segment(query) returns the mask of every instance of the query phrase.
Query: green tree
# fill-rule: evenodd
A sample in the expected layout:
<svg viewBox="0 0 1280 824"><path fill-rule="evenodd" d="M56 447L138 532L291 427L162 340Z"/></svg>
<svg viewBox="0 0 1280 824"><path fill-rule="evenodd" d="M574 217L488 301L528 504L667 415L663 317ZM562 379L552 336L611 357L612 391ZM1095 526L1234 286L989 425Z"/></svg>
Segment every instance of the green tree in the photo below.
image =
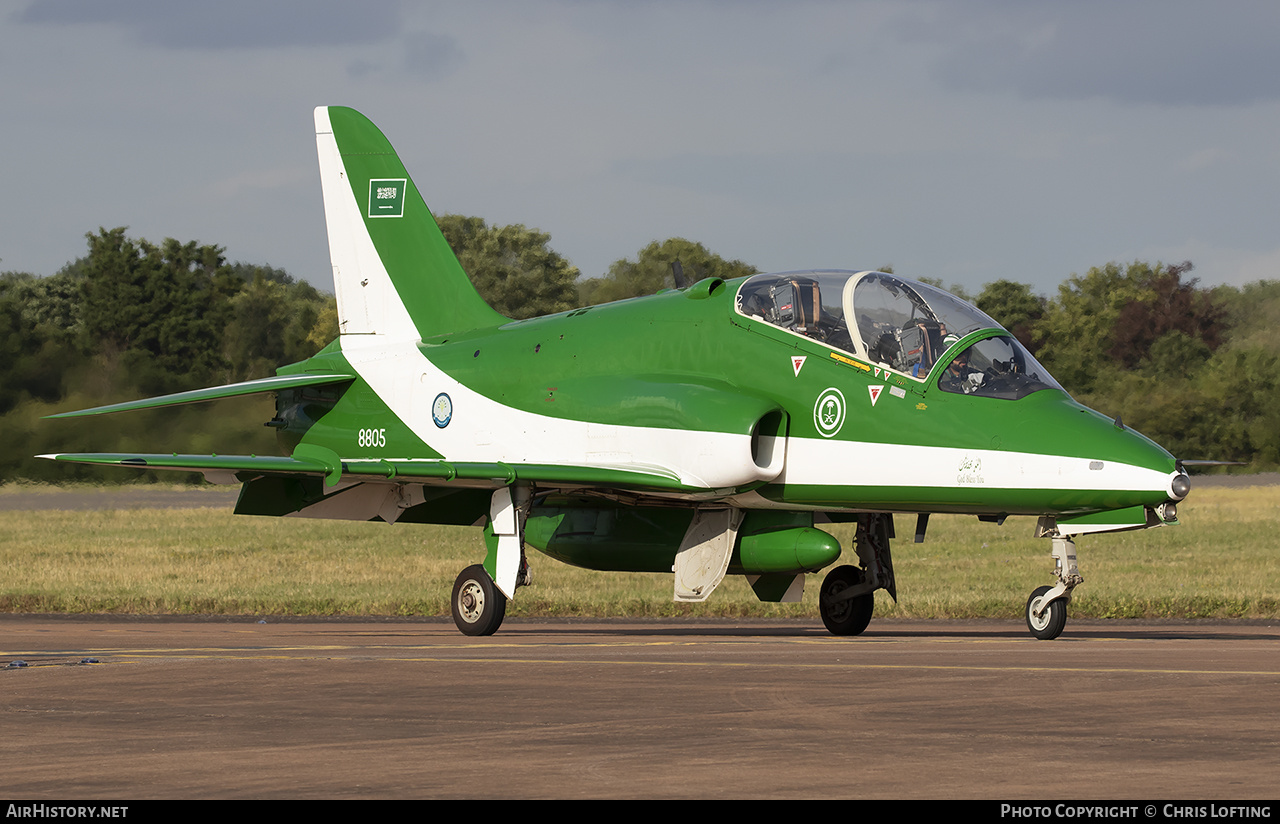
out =
<svg viewBox="0 0 1280 824"><path fill-rule="evenodd" d="M9 411L26 397L50 402L61 396L63 373L83 361L83 351L77 344L76 330L79 302L70 300L67 292L75 290L75 284L68 285L66 278L37 278L30 274L9 272L0 276L0 412Z"/></svg>
<svg viewBox="0 0 1280 824"><path fill-rule="evenodd" d="M322 307L315 321L306 336L306 347L315 353L338 337L340 332L339 328L336 298L329 296Z"/></svg>
<svg viewBox="0 0 1280 824"><path fill-rule="evenodd" d="M1029 285L1002 279L986 284L976 300L977 307L1001 324L1034 353L1038 347L1034 337L1035 326L1045 314L1046 298L1033 294Z"/></svg>
<svg viewBox="0 0 1280 824"><path fill-rule="evenodd" d="M660 242L655 240L638 252L636 260L622 259L614 262L603 277L587 279L578 287L582 305L591 305L656 293L663 289L676 287L673 264L678 264L687 285L709 277L719 277L726 280L756 273L758 269L740 260L727 260L707 249L704 245L681 238L671 238Z"/></svg>
<svg viewBox="0 0 1280 824"><path fill-rule="evenodd" d="M242 286L240 279L226 271L222 247L166 239L159 247L145 240L128 239L124 227L88 234L89 252L84 265L82 320L84 333L91 346L103 354L109 367L123 368L128 380L147 392L167 392L225 373L227 365L222 356L223 332L231 315L230 299Z"/></svg>
<svg viewBox="0 0 1280 824"><path fill-rule="evenodd" d="M1273 401L1280 393L1280 356L1255 347L1228 350L1225 346L1193 367L1188 359L1175 357L1162 364L1167 355L1153 352L1153 365L1141 371L1118 372L1105 381L1103 391L1080 400L1107 414L1120 414L1125 424L1148 435L1181 459L1238 460L1247 463L1246 472L1275 467L1280 463L1280 410ZM1203 343L1175 331L1158 342L1160 348L1192 347L1204 354ZM1177 370L1192 370L1183 375Z"/></svg>
<svg viewBox="0 0 1280 824"><path fill-rule="evenodd" d="M1140 289L1140 298L1123 306L1118 314L1111 338L1111 357L1128 368L1133 368L1149 358L1154 344L1175 332L1211 352L1220 344L1224 311L1216 305L1211 293L1196 288L1196 280L1182 281L1180 276L1194 268L1190 261L1172 266L1132 266L1127 275Z"/></svg>
<svg viewBox="0 0 1280 824"><path fill-rule="evenodd" d="M89 234L88 254L44 279L25 273L0 273L0 430L10 436L0 442L0 482L11 479L132 481L138 476L90 467L73 467L32 458L38 452L93 451L108 444L127 451L198 451L271 452L274 433L260 425L271 403L259 397L97 418L47 422L41 416L118 400L268 374L281 364L306 358L338 335L335 300L277 268L241 263L225 265L220 247L167 240L161 245L126 238L123 228ZM145 472L145 480L174 479Z"/></svg>
<svg viewBox="0 0 1280 824"><path fill-rule="evenodd" d="M1135 262L1122 268L1117 262L1090 269L1083 277L1074 275L1059 288L1058 298L1047 306L1044 318L1035 327L1034 336L1041 346L1038 356L1065 386L1076 391L1092 392L1104 374L1118 369L1133 369L1149 361L1156 343L1175 331L1197 344L1189 349L1176 343L1177 337L1169 337L1158 351L1166 368L1170 356L1177 348L1191 355L1215 350L1220 344L1224 312L1216 305L1211 294L1196 288L1194 279L1184 283L1180 276L1192 268L1190 261L1173 266Z"/></svg>
<svg viewBox="0 0 1280 824"><path fill-rule="evenodd" d="M83 273L76 268L77 264L69 264L57 274L46 277L37 277L31 274L10 272L0 275L0 293L6 294L19 303L24 320L35 326L46 326L69 332L77 331L81 324L81 296Z"/></svg>
<svg viewBox="0 0 1280 824"><path fill-rule="evenodd" d="M522 225L490 226L481 218L447 214L438 217L437 224L479 293L493 309L511 318L529 318L568 310L577 307L576 282L579 270L548 246L551 235Z"/></svg>
<svg viewBox="0 0 1280 824"><path fill-rule="evenodd" d="M1038 346L1037 357L1068 390L1074 393L1091 393L1101 377L1113 372L1117 366L1111 355L1116 322L1125 306L1150 296L1145 286L1154 268L1147 263L1136 262L1125 267L1113 262L1101 267L1092 267L1083 276L1074 274L1058 288L1058 296L1046 305L1044 316L1034 329L1034 338Z"/></svg>
<svg viewBox="0 0 1280 824"><path fill-rule="evenodd" d="M1204 341L1175 329L1167 332L1151 344L1147 358L1143 360L1144 371L1154 377L1169 380L1191 380L1210 359L1212 351Z"/></svg>
<svg viewBox="0 0 1280 824"><path fill-rule="evenodd" d="M272 375L278 366L310 357L337 334L336 321L332 336L317 346L309 337L331 300L304 282L295 284L290 276L270 278L259 271L253 279L230 300L230 319L225 332L223 353L229 365L231 379L237 381ZM282 270L270 270L282 274Z"/></svg>
<svg viewBox="0 0 1280 824"><path fill-rule="evenodd" d="M1280 392L1280 359L1272 342L1272 323L1280 319L1280 288L1258 283L1242 291L1222 286L1210 293L1181 278L1192 266L1188 263L1169 266L1137 262L1124 266L1111 263L1065 281L1033 332L1042 347L1037 356L1080 401L1109 415L1120 415L1125 424L1145 433L1181 458L1250 461L1252 470L1275 466L1280 459L1280 411L1273 402Z"/></svg>
<svg viewBox="0 0 1280 824"><path fill-rule="evenodd" d="M1224 312L1224 324L1228 330L1226 345L1233 348L1255 346L1274 352L1280 352L1280 280L1253 282L1242 287L1222 286L1215 288L1212 293L1214 301Z"/></svg>
<svg viewBox="0 0 1280 824"><path fill-rule="evenodd" d="M295 279L284 270L265 265L252 264L243 262L237 262L226 266L226 272L230 275L237 277L247 284L251 284L256 280L260 279L270 282L288 286L295 284Z"/></svg>

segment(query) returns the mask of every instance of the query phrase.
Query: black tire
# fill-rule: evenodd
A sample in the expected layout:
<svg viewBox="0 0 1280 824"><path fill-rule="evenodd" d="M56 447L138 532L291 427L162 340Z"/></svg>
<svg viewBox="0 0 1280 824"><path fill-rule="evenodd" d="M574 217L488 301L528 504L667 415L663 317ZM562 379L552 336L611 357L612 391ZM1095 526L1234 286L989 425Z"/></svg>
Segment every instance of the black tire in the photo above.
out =
<svg viewBox="0 0 1280 824"><path fill-rule="evenodd" d="M451 612L456 625L463 634L470 636L486 636L494 634L500 626L505 616L506 596L497 588L492 579L482 565L473 565L463 570L456 580L451 597Z"/></svg>
<svg viewBox="0 0 1280 824"><path fill-rule="evenodd" d="M833 569L825 578L820 589L819 607L823 623L832 634L841 636L861 634L868 626L874 611L874 594L870 592L852 599L831 603L828 598L864 582L865 576L860 568L848 564Z"/></svg>
<svg viewBox="0 0 1280 824"><path fill-rule="evenodd" d="M1066 603L1061 599L1056 599L1050 603L1047 609L1037 619L1032 612L1052 588L1048 586L1042 586L1033 591L1027 602L1025 617L1027 625L1032 635L1040 640L1051 640L1057 638L1064 629L1067 618Z"/></svg>

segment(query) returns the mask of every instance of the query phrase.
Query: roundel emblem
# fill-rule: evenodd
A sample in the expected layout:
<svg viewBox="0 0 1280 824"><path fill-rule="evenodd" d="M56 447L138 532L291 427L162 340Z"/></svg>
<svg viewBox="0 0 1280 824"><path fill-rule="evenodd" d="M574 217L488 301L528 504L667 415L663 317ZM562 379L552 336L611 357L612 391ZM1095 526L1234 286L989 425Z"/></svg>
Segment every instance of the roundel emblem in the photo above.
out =
<svg viewBox="0 0 1280 824"><path fill-rule="evenodd" d="M820 434L825 437L833 437L839 432L845 420L846 406L843 394L837 388L828 388L821 393L815 402L814 411L814 420L815 426Z"/></svg>
<svg viewBox="0 0 1280 824"><path fill-rule="evenodd" d="M452 414L452 406L450 397L445 393L441 393L435 397L432 407L432 417L433 421L438 428L444 428L449 424Z"/></svg>

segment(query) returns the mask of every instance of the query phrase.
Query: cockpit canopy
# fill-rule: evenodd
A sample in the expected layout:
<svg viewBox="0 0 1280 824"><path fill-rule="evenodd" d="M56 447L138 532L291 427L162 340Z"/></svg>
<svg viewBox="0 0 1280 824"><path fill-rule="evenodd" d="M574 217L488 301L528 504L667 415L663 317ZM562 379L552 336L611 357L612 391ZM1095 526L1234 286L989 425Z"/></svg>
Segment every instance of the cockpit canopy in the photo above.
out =
<svg viewBox="0 0 1280 824"><path fill-rule="evenodd" d="M923 382L946 353L947 365L938 383L944 391L1016 399L1043 388L1062 388L1008 332L978 308L938 288L881 272L806 271L756 275L743 282L737 296L737 312L845 351L866 362L878 364ZM1003 334L992 334L957 353L947 351L965 335L988 328Z"/></svg>

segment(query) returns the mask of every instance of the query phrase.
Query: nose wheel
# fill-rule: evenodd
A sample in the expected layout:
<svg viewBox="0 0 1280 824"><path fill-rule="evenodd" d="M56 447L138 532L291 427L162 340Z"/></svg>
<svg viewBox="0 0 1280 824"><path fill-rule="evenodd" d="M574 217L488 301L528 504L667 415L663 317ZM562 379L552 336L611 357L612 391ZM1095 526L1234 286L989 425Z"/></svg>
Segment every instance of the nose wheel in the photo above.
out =
<svg viewBox="0 0 1280 824"><path fill-rule="evenodd" d="M1067 616L1066 604L1063 600L1058 599L1045 603L1045 597L1053 588L1046 586L1042 586L1033 591L1026 605L1026 623L1033 636L1040 640L1051 640L1059 636L1065 627Z"/></svg>

